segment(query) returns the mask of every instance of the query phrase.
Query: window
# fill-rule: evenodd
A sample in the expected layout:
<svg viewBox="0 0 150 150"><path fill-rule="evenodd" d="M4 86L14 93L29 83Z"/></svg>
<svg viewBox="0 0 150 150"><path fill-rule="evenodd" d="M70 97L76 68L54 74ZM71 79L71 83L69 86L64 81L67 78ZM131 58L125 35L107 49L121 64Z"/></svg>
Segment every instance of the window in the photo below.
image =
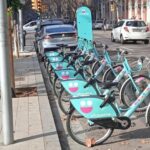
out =
<svg viewBox="0 0 150 150"><path fill-rule="evenodd" d="M103 21L102 20L98 20L98 21L95 22L97 23L103 23Z"/></svg>
<svg viewBox="0 0 150 150"><path fill-rule="evenodd" d="M31 21L30 26L34 26L38 24L36 22L32 22Z"/></svg>
<svg viewBox="0 0 150 150"><path fill-rule="evenodd" d="M119 27L123 26L124 22L125 21L119 21L117 25L117 27Z"/></svg>
<svg viewBox="0 0 150 150"><path fill-rule="evenodd" d="M126 26L135 27L142 27L146 26L145 22L143 21L127 21Z"/></svg>
<svg viewBox="0 0 150 150"><path fill-rule="evenodd" d="M63 32L74 32L76 30L72 27L58 27L56 28L47 28L45 32L48 33L55 33L58 32L56 33Z"/></svg>

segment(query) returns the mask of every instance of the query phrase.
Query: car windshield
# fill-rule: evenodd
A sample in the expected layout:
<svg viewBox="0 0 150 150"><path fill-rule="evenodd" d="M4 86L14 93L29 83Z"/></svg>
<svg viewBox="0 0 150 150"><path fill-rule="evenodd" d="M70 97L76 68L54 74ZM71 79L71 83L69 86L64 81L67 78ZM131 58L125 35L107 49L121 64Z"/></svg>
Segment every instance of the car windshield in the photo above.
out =
<svg viewBox="0 0 150 150"><path fill-rule="evenodd" d="M143 21L127 21L126 26L137 27L142 27L146 26L145 22Z"/></svg>
<svg viewBox="0 0 150 150"><path fill-rule="evenodd" d="M75 29L72 27L57 27L55 28L48 28L46 29L46 33L58 33L61 32L59 33L64 32L75 32Z"/></svg>
<svg viewBox="0 0 150 150"><path fill-rule="evenodd" d="M95 21L98 23L103 23L103 21Z"/></svg>

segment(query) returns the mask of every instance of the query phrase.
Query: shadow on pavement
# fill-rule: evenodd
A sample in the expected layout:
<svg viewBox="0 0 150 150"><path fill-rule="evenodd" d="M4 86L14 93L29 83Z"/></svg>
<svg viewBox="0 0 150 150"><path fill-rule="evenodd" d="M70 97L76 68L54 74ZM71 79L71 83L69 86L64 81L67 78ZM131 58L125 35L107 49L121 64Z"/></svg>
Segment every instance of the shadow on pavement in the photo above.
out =
<svg viewBox="0 0 150 150"><path fill-rule="evenodd" d="M41 134L35 135L28 137L27 137L20 139L15 140L15 143L19 143L31 140L39 138L53 135L57 134L57 133L55 130L54 132L50 132Z"/></svg>
<svg viewBox="0 0 150 150"><path fill-rule="evenodd" d="M52 88L50 83L49 78L47 74L46 70L43 63L40 63L41 73L42 71L44 81L45 83L46 88L49 100L50 105L54 119L54 120L58 134L60 142L62 149L63 150L70 150L70 147L68 141L67 136L65 132L65 129L64 129L60 114L57 106L57 103L54 97L54 92L53 94Z"/></svg>

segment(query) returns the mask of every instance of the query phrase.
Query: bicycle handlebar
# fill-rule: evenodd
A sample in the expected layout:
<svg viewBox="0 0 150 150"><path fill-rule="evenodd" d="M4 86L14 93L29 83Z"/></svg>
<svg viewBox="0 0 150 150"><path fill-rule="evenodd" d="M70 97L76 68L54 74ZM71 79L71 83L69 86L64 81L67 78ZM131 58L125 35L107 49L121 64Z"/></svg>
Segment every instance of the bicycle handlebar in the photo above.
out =
<svg viewBox="0 0 150 150"><path fill-rule="evenodd" d="M78 53L76 52L67 52L69 53L65 53L65 55L62 61L65 61L63 60L68 59L68 57L72 55L76 55Z"/></svg>
<svg viewBox="0 0 150 150"><path fill-rule="evenodd" d="M115 100L115 96L113 95L114 91L115 90L111 91L110 94L108 91L109 94L105 96L105 98L103 102L100 106L100 108L102 108L108 103L110 103L114 101Z"/></svg>
<svg viewBox="0 0 150 150"><path fill-rule="evenodd" d="M79 68L74 75L75 76L82 70Z"/></svg>
<svg viewBox="0 0 150 150"><path fill-rule="evenodd" d="M90 78L88 82L85 84L84 88L86 88L94 81L93 78Z"/></svg>

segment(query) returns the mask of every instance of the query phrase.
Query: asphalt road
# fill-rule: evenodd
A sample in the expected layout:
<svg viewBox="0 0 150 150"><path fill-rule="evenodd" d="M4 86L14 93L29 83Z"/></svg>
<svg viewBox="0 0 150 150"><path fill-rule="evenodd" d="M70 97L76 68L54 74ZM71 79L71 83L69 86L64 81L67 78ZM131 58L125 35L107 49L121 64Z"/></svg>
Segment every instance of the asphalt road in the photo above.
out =
<svg viewBox="0 0 150 150"><path fill-rule="evenodd" d="M114 50L117 48L125 49L129 51L130 56L134 56L138 57L141 56L145 56L150 57L150 44L147 44L147 45L142 42L138 41L136 44L132 42L128 42L124 44L121 44L119 41L115 42L111 42L111 31L107 31L105 32L101 30L95 30L94 33L94 39L97 43L97 44L101 43L106 44L110 47L108 48Z"/></svg>

